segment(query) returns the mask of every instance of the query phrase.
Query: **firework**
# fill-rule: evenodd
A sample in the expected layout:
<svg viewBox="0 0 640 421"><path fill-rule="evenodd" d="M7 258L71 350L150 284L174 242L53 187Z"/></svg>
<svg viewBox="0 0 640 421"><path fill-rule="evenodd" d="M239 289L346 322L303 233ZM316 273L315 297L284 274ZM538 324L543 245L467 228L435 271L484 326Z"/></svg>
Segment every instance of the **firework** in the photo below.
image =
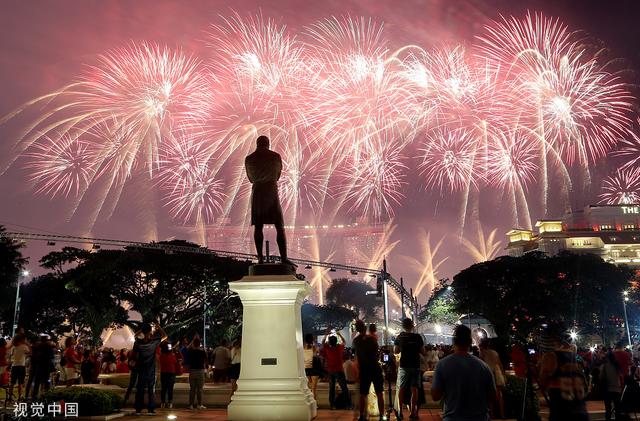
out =
<svg viewBox="0 0 640 421"><path fill-rule="evenodd" d="M496 239L497 229L492 230L486 238L481 225L478 223L477 232L477 245L466 238L461 239L462 244L470 256L473 258L474 262L479 263L491 260L497 257L502 248L502 242Z"/></svg>
<svg viewBox="0 0 640 421"><path fill-rule="evenodd" d="M616 150L612 151L612 156L618 156L625 159L627 161L622 165L622 169L638 167L640 163L640 137L634 130L628 130L628 135L621 140ZM637 124L640 124L639 120Z"/></svg>
<svg viewBox="0 0 640 421"><path fill-rule="evenodd" d="M640 169L627 168L617 170L613 175L606 178L603 182L601 190L603 192L599 195L600 203L613 204L636 204L640 203Z"/></svg>
<svg viewBox="0 0 640 421"><path fill-rule="evenodd" d="M449 257L438 258L437 255L444 241L444 237L432 245L430 233L421 228L419 238L420 248L419 255L422 259L417 259L412 256L402 256L408 263L412 267L416 270L419 275L418 281L414 290L414 295L418 296L424 289L428 295L435 285L438 279L438 271L440 267Z"/></svg>
<svg viewBox="0 0 640 421"><path fill-rule="evenodd" d="M488 152L487 167L487 173L486 177L488 182L496 187L514 189L516 185L526 188L533 179L538 168L537 163L537 147L533 135L517 126L509 130L494 130L492 133L492 141Z"/></svg>
<svg viewBox="0 0 640 421"><path fill-rule="evenodd" d="M468 132L462 129L454 130L443 129L445 130L437 130L429 136L422 150L422 160L419 166L427 187L433 187L444 190L456 191L464 189L468 181L475 184L476 175L474 171L475 156L477 149L477 140Z"/></svg>
<svg viewBox="0 0 640 421"><path fill-rule="evenodd" d="M557 20L529 14L525 19L509 18L487 27L487 35L480 38L482 42L480 50L495 66L501 66L506 72L505 77L511 81L521 93L522 104L533 110L546 142L559 149L561 154L570 165L575 162L584 166L606 155L629 124L630 97L624 85L615 74L610 73L599 61L598 54L591 54L583 39Z"/></svg>
<svg viewBox="0 0 640 421"><path fill-rule="evenodd" d="M404 197L400 190L405 183L403 172L407 167L401 162L402 157L398 146L394 147L393 143L382 136L367 146L365 150L360 156L355 166L355 171L348 174L352 181L343 183L346 189L345 203L351 204L350 211L358 213L379 222L383 217L393 217L395 208L400 205L400 201Z"/></svg>
<svg viewBox="0 0 640 421"><path fill-rule="evenodd" d="M327 145L334 157L333 162L340 163L347 158L353 158L357 161L364 145L375 140L379 133L402 128L406 121L402 113L401 87L396 73L392 71L388 53L382 33L382 26L370 20L346 18L342 19L330 18L315 24L307 29L307 34L311 41L309 48L316 58L317 73L321 75L321 83L313 100L315 105L311 111L314 115L315 131L315 139Z"/></svg>
<svg viewBox="0 0 640 421"><path fill-rule="evenodd" d="M31 171L31 177L35 185L36 192L52 197L69 196L76 196L88 186L94 173L95 163L95 157L90 148L88 143L70 135L66 135L56 140L45 136L40 142L33 146L33 150L25 155L29 160L25 167Z"/></svg>

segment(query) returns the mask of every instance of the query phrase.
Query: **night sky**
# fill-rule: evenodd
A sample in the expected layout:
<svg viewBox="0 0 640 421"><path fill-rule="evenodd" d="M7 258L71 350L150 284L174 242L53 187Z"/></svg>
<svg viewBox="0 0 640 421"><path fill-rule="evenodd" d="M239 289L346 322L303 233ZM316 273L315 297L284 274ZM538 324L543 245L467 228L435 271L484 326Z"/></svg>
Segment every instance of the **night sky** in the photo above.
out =
<svg viewBox="0 0 640 421"><path fill-rule="evenodd" d="M0 116L9 113L22 103L66 85L101 53L112 48L126 46L129 42L149 41L176 47L205 59L208 53L203 42L208 25L221 22L219 16L236 11L243 15L260 13L282 23L295 32L321 18L346 15L371 17L385 24L385 33L392 48L408 44L417 44L425 48L454 43L471 44L484 25L502 15L524 16L528 10L556 17L573 29L583 30L594 44L604 47L636 97L640 64L640 2L632 0L517 1L509 0L389 0L261 1L237 0L233 2L213 0L137 0L107 1L103 0L45 1L3 0L0 4ZM416 228L424 228L431 233L432 241L445 237L437 258L449 258L440 268L439 277L450 277L472 262L453 236L457 232L459 201L452 195L426 192L417 186L405 192L406 198L395 216L398 227L392 239L401 241L389 259L392 275L411 280L414 273L402 273L403 255L416 256ZM29 176L19 159L0 179L2 199L0 222L10 229L84 235L82 228L69 221L62 201L35 196L28 182ZM97 223L92 234L99 237L139 240L146 213L122 203L111 219ZM480 203L478 211L485 233L497 228L497 237L504 240L504 234L509 228L499 194L492 193ZM591 193L572 198L573 207L579 208L594 201L602 178L616 162L603 161L592 169L594 179ZM0 127L0 153L7 153L6 145L28 121L17 118ZM175 236L174 224L169 218L159 216L158 240ZM34 242L27 250L33 268L46 248ZM559 216L562 209L551 202L550 216ZM532 219L541 217L539 209L532 205ZM468 237L473 240L475 234L471 230Z"/></svg>

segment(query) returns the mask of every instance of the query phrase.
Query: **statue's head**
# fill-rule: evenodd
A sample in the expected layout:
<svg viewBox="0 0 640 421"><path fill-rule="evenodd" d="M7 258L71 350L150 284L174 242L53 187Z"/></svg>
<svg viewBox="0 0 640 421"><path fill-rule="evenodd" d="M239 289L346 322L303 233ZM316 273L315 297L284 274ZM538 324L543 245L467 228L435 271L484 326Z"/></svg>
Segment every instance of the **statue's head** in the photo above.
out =
<svg viewBox="0 0 640 421"><path fill-rule="evenodd" d="M262 135L257 138L256 144L258 148L269 148L269 138L266 136Z"/></svg>

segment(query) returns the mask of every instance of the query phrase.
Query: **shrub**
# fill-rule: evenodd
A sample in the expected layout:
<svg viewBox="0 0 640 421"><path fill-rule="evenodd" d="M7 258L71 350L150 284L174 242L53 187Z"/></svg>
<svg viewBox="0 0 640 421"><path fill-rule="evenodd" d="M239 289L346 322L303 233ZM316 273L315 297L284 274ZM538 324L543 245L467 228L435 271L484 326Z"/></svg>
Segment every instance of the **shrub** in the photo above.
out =
<svg viewBox="0 0 640 421"><path fill-rule="evenodd" d="M56 402L60 401L78 403L79 416L109 415L122 407L122 400L115 392L84 387L72 387L70 388L56 388L49 391L44 395L45 402Z"/></svg>
<svg viewBox="0 0 640 421"><path fill-rule="evenodd" d="M522 421L538 421L541 419L539 413L539 405L536 393L534 391L531 384L527 384L525 379L509 374L506 378L506 384L503 391L503 396L505 403L506 418L513 418ZM524 415L524 419L522 416L522 409L523 395L525 391L525 384L527 394Z"/></svg>

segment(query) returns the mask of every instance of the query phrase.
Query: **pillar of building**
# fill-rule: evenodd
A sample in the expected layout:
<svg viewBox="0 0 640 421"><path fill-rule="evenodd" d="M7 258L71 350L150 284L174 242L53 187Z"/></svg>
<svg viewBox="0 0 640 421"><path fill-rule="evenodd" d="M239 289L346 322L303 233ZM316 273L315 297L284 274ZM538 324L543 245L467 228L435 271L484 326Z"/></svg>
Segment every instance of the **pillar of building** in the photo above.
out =
<svg viewBox="0 0 640 421"><path fill-rule="evenodd" d="M227 410L228 419L234 421L309 421L317 415L317 405L309 388L304 368L303 343L301 320L301 306L304 298L310 294L310 288L305 281L298 280L290 270L278 268L285 265L255 265L247 276L240 280L229 284L231 290L238 293L243 305L241 369L237 390L234 394Z"/></svg>

